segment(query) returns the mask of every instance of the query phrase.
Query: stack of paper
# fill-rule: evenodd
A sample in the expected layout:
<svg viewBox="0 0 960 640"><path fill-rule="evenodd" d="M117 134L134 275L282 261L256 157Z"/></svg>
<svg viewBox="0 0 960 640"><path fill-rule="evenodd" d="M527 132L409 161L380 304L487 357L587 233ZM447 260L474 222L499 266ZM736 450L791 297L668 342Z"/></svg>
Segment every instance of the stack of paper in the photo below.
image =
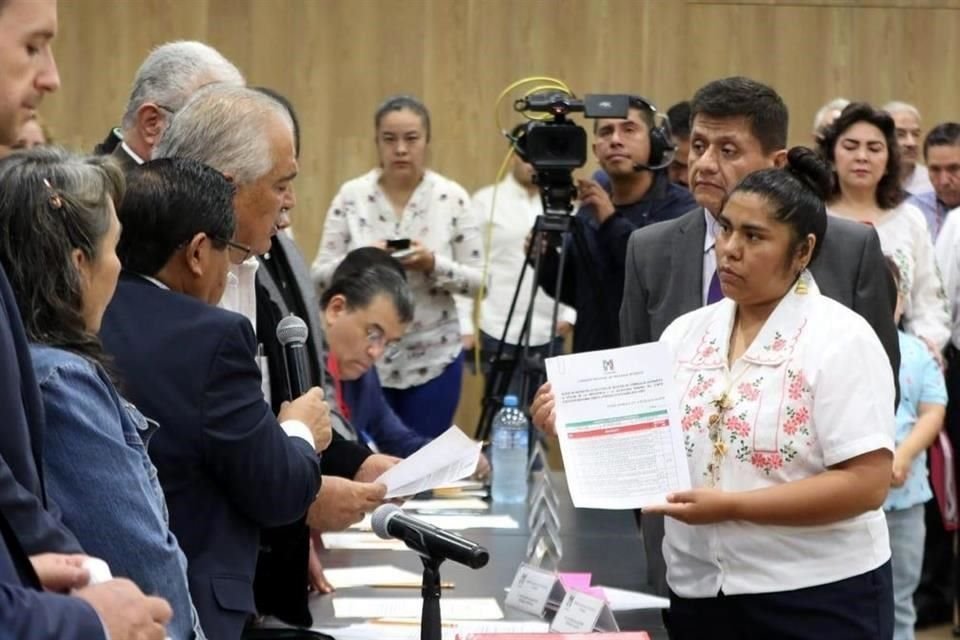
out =
<svg viewBox="0 0 960 640"><path fill-rule="evenodd" d="M350 598L336 597L332 600L336 618L395 619L420 619L422 611L422 598ZM440 603L442 621L469 620L499 620L503 618L503 613L495 598L441 598Z"/></svg>
<svg viewBox="0 0 960 640"><path fill-rule="evenodd" d="M387 487L386 499L410 496L468 477L475 472L482 444L467 437L457 426L452 426L446 432L388 470L376 480Z"/></svg>
<svg viewBox="0 0 960 640"><path fill-rule="evenodd" d="M468 497L464 498L445 498L422 500L411 500L404 503L404 509L410 511L485 511L490 509L490 504L482 499L475 497Z"/></svg>
<svg viewBox="0 0 960 640"><path fill-rule="evenodd" d="M324 568L324 575L333 587L338 590L358 586L383 587L413 587L420 588L422 584L422 576L418 573L407 571L391 565L373 565L375 566L338 568Z"/></svg>
<svg viewBox="0 0 960 640"><path fill-rule="evenodd" d="M449 530L484 529L519 529L519 523L509 515L467 514L432 514L424 515L416 514L417 519L442 529ZM366 531L371 530L371 517L368 513L362 521L351 526L351 530Z"/></svg>
<svg viewBox="0 0 960 640"><path fill-rule="evenodd" d="M382 539L371 532L324 532L322 538L325 548L330 549L375 550L407 550L406 544L401 540L395 539Z"/></svg>

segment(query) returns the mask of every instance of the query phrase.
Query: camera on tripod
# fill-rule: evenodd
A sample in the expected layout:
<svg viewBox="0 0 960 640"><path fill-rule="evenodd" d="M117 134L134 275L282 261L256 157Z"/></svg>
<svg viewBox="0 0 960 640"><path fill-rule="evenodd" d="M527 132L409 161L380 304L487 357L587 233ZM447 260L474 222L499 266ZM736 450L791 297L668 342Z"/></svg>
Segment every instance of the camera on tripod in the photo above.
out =
<svg viewBox="0 0 960 640"><path fill-rule="evenodd" d="M517 100L514 104L514 109L521 113L532 112L551 114L552 119L536 120L527 123L513 140L515 150L520 157L534 167L536 174L536 181L540 189L546 215L566 215L572 212L576 192L572 178L572 171L584 165L587 157L587 135L585 129L567 118L569 113L579 112L588 118L627 118L631 101L628 95L589 94L581 101L563 93L538 93Z"/></svg>

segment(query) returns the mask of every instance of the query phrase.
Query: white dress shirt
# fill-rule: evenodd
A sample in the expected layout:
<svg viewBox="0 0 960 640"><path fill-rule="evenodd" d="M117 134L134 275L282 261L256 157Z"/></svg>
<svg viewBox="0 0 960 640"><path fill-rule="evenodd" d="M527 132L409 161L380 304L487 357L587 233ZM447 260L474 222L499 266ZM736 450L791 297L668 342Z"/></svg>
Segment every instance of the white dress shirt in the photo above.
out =
<svg viewBox="0 0 960 640"><path fill-rule="evenodd" d="M334 198L325 220L323 236L311 270L314 281L321 291L327 287L336 268L349 251L387 239L406 238L418 241L435 254L435 269L429 273L408 270L407 278L416 300L415 318L401 342L399 352L394 358L383 358L378 364L378 371L384 387L403 389L420 385L437 377L462 351L461 334L454 294L472 296L479 290L482 278L483 248L479 226L472 213L467 192L455 182L428 170L410 198L402 214L398 216L389 200L379 186L380 168L345 183Z"/></svg>
<svg viewBox="0 0 960 640"><path fill-rule="evenodd" d="M960 206L948 213L937 240L935 250L937 262L943 282L943 286L950 306L951 330L951 343L960 350Z"/></svg>
<svg viewBox="0 0 960 640"><path fill-rule="evenodd" d="M925 166L918 163L904 186L904 190L910 195L918 195L934 191L933 185L929 178L928 170Z"/></svg>
<svg viewBox="0 0 960 640"><path fill-rule="evenodd" d="M539 215L543 214L542 201L538 190L532 194L517 182L511 173L501 183L482 188L473 195L472 208L476 219L482 221L483 236L485 240L489 231L488 270L489 290L481 306L480 327L488 335L499 340L502 336L513 297L521 270L526 270L507 338L507 344L518 344L519 337L528 308L532 288L536 286L532 267L525 265L524 242ZM533 304L529 344L534 347L547 344L553 331L552 318L554 300L539 289ZM576 310L561 303L558 310L558 321L576 323Z"/></svg>
<svg viewBox="0 0 960 640"><path fill-rule="evenodd" d="M705 207L703 210L706 223L706 230L704 242L703 269L702 292L702 301L705 306L708 300L710 284L717 267L715 247L716 232L718 223L714 216Z"/></svg>
<svg viewBox="0 0 960 640"><path fill-rule="evenodd" d="M721 437L728 449L720 462L715 487L726 492L752 491L798 481L825 472L829 467L877 449L894 450L894 383L885 349L864 318L820 293L808 271L800 277L807 290L795 286L779 303L745 353L728 368L728 352L737 304L728 298L679 317L661 336L675 354L674 377L692 487L710 486L713 478L707 467L714 460L709 420L717 413L715 402L724 394L732 406L723 413ZM891 558L884 512L878 508L848 519L818 526L777 526L733 520L709 525L688 525L666 517L664 547L669 587L681 597L694 598L753 593L778 592L831 583L876 569Z"/></svg>

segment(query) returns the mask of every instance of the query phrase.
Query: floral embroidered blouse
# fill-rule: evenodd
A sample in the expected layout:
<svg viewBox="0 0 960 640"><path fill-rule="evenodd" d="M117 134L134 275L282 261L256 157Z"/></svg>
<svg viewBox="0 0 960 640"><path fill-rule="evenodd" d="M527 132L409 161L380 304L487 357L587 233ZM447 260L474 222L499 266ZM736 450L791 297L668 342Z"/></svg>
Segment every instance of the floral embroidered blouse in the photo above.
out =
<svg viewBox="0 0 960 640"><path fill-rule="evenodd" d="M381 359L377 369L384 387L409 388L433 380L460 354L462 347L457 309L453 295L474 296L481 285L483 263L481 231L471 209L468 193L455 182L428 170L407 204L402 216L398 217L379 185L380 168L364 175L344 183L332 203L326 217L322 239L311 270L314 281L321 292L329 285L333 272L349 251L386 239L405 238L419 241L435 253L435 269L430 273L407 271L407 278L416 299L415 317L401 343L398 356Z"/></svg>
<svg viewBox="0 0 960 640"><path fill-rule="evenodd" d="M674 375L692 487L714 486L727 492L748 491L808 478L849 459L877 449L893 449L895 391L888 357L873 330L859 315L820 293L811 275L805 271L799 283L780 302L745 353L728 369L728 350L737 304L727 299L677 318L661 336L675 352ZM837 581L874 569L891 558L883 510L877 509L849 519L822 526L794 527L762 525L739 521L692 526L667 517L664 548L669 586L682 597L713 597L717 595L785 591Z"/></svg>

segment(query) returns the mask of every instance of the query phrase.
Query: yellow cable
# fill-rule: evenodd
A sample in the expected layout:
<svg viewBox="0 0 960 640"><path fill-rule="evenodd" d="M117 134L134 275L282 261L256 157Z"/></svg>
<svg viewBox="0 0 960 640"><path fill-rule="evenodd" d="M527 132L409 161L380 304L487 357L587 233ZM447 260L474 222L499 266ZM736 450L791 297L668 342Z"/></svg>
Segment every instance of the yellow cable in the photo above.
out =
<svg viewBox="0 0 960 640"><path fill-rule="evenodd" d="M477 372L481 372L480 347L480 318L482 301L486 295L487 282L489 273L490 256L496 201L499 185L503 180L511 158L515 152L512 142L499 168L494 185L490 208L486 222L487 226L484 241L484 263L481 284L474 301L474 311L472 320L474 321L474 363ZM536 83L542 83L524 93L524 97L548 90L560 91L571 97L576 96L563 81L551 77L541 76L533 76L511 83L501 92L495 103L494 110L495 121L498 131L506 135L510 132L501 125L500 113L503 100L517 88ZM550 118L550 114L520 112L522 116L529 120L542 121Z"/></svg>

